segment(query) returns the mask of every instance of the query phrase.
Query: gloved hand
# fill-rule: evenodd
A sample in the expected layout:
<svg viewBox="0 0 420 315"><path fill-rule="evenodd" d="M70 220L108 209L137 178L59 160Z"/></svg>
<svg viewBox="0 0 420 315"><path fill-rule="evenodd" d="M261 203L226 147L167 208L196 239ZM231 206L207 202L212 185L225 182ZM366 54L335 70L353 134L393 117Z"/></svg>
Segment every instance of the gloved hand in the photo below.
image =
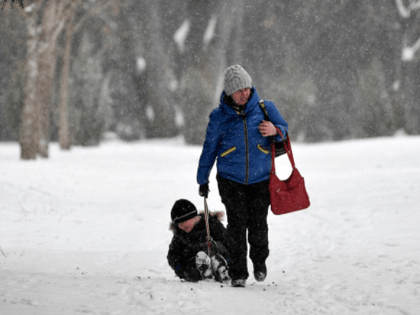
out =
<svg viewBox="0 0 420 315"><path fill-rule="evenodd" d="M201 185L199 187L199 195L203 197L208 198L208 193L210 192L208 182L207 184Z"/></svg>

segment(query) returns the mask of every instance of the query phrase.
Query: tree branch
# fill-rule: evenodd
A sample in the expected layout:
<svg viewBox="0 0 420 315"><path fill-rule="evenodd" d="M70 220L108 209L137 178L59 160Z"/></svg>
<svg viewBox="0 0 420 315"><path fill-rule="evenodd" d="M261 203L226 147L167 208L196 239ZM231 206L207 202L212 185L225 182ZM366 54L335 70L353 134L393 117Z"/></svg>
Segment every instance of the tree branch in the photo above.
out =
<svg viewBox="0 0 420 315"><path fill-rule="evenodd" d="M403 0L395 0L396 6L399 13L401 17L405 19L410 17L412 12L416 10L420 9L420 1L411 1L410 5L407 7L404 6Z"/></svg>
<svg viewBox="0 0 420 315"><path fill-rule="evenodd" d="M73 13L73 12L77 6L82 0L69 0L69 1L60 7L60 11L59 13L62 18L66 18L68 17L70 12Z"/></svg>
<svg viewBox="0 0 420 315"><path fill-rule="evenodd" d="M409 18L411 14L411 11L405 7L402 0L395 0L396 6L399 13L402 18Z"/></svg>
<svg viewBox="0 0 420 315"><path fill-rule="evenodd" d="M39 0L38 2L37 0L35 4L32 0L32 2L29 6L25 6L22 10L18 10L18 12L21 16L25 18L29 18L31 14L35 14L38 8L41 7L44 1L45 0Z"/></svg>
<svg viewBox="0 0 420 315"><path fill-rule="evenodd" d="M50 41L55 42L62 31L65 25L69 20L69 18L73 15L74 11L77 6L82 0L76 0L72 1L70 0L67 4L63 4L58 10L59 10L58 15L58 22L56 27L53 33L52 33Z"/></svg>
<svg viewBox="0 0 420 315"><path fill-rule="evenodd" d="M99 14L109 7L113 5L114 5L113 1L106 1L106 2L103 6L103 2L102 4L101 1L89 9L87 13L75 24L74 29L75 34L82 26L86 21L89 18L95 15L97 15Z"/></svg>
<svg viewBox="0 0 420 315"><path fill-rule="evenodd" d="M402 53L402 59L403 61L407 61L409 62L413 60L416 52L420 49L420 37L412 47L404 47Z"/></svg>
<svg viewBox="0 0 420 315"><path fill-rule="evenodd" d="M420 37L413 46L412 48L414 52L414 53L418 51L420 48Z"/></svg>

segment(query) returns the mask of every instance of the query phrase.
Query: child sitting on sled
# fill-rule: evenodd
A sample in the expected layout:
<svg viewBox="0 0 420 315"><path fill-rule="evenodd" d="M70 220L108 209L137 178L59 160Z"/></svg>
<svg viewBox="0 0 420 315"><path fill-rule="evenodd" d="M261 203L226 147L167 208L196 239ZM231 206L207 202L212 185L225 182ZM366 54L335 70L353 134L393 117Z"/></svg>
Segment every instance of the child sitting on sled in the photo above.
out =
<svg viewBox="0 0 420 315"><path fill-rule="evenodd" d="M183 199L176 201L171 211L171 220L170 228L173 232L173 237L169 247L167 258L170 266L178 277L187 281L196 282L200 280L214 278L220 282L225 282L229 281L227 261L228 259L228 253L226 249L228 239L226 227L221 223L224 213L220 211L210 213L208 217L211 240L210 253L207 238L207 232L204 212L199 214L195 206L190 201Z"/></svg>

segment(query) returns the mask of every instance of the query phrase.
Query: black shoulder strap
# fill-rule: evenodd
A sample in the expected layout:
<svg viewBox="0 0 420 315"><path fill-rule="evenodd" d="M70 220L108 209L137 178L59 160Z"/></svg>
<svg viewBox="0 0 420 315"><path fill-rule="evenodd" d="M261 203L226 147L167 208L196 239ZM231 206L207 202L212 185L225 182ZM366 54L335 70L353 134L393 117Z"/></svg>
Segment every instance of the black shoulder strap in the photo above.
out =
<svg viewBox="0 0 420 315"><path fill-rule="evenodd" d="M259 103L260 106L264 113L266 120L270 121L268 114L267 108L265 106L264 100L260 100Z"/></svg>

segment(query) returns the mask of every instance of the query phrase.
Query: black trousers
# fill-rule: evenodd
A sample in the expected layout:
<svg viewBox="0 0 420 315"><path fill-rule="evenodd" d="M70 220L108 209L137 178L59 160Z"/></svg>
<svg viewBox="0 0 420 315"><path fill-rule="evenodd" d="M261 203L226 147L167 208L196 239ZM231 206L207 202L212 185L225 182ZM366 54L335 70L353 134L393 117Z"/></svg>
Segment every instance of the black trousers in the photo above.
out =
<svg viewBox="0 0 420 315"><path fill-rule="evenodd" d="M249 276L247 265L248 242L250 246L250 257L254 267L265 262L269 254L268 229L267 218L270 201L270 196L268 188L268 181L265 181L250 185L245 185L223 178L217 174L218 185L219 191L222 201L226 208L228 225L227 223L227 229L230 240L228 245L231 258L229 262L229 273L232 280L239 279L247 279Z"/></svg>

